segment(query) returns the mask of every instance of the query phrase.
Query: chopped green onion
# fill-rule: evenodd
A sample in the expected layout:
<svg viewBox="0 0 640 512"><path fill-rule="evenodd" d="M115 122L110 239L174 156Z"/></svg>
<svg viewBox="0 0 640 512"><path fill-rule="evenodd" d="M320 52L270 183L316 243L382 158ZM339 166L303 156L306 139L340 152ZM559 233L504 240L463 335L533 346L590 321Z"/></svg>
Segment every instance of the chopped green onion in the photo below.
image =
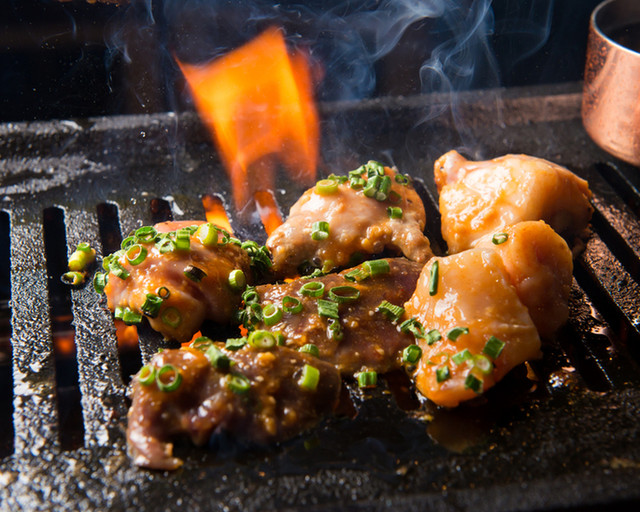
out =
<svg viewBox="0 0 640 512"><path fill-rule="evenodd" d="M314 344L310 343L307 343L299 348L298 351L303 353L307 353L315 357L319 357L319 351L318 347Z"/></svg>
<svg viewBox="0 0 640 512"><path fill-rule="evenodd" d="M245 289L246 285L246 278L244 272L240 269L234 269L229 273L228 280L229 285L233 291L240 291Z"/></svg>
<svg viewBox="0 0 640 512"><path fill-rule="evenodd" d="M248 342L247 338L243 337L241 338L231 338L226 340L225 347L228 350L235 351L240 349L244 347Z"/></svg>
<svg viewBox="0 0 640 512"><path fill-rule="evenodd" d="M298 292L301 296L314 297L320 297L323 295L325 286L322 282L313 281L304 284L301 286Z"/></svg>
<svg viewBox="0 0 640 512"><path fill-rule="evenodd" d="M354 189L355 190L359 190L363 188L366 184L366 180L363 178L359 176L354 176L350 178L350 188Z"/></svg>
<svg viewBox="0 0 640 512"><path fill-rule="evenodd" d="M384 299L376 309L376 311L382 312L383 314L393 322L397 322L401 317L405 311L401 306L395 305L385 300Z"/></svg>
<svg viewBox="0 0 640 512"><path fill-rule="evenodd" d="M433 296L437 294L439 275L439 264L438 260L435 260L432 265L430 270L429 279L429 296Z"/></svg>
<svg viewBox="0 0 640 512"><path fill-rule="evenodd" d="M93 282L94 290L99 294L103 293L104 289L108 282L108 275L101 272L97 272L94 277Z"/></svg>
<svg viewBox="0 0 640 512"><path fill-rule="evenodd" d="M402 208L398 207L387 207L387 213L390 219L402 219L403 217L403 212Z"/></svg>
<svg viewBox="0 0 640 512"><path fill-rule="evenodd" d="M199 282L208 275L201 269L193 265L189 265L184 269L183 273L186 277L195 282Z"/></svg>
<svg viewBox="0 0 640 512"><path fill-rule="evenodd" d="M156 376L156 382L159 389L164 392L171 392L176 390L179 388L182 381L182 376L178 369L172 364L168 364L159 369ZM163 379L166 374L171 379L167 382Z"/></svg>
<svg viewBox="0 0 640 512"><path fill-rule="evenodd" d="M379 188L380 188L382 180L381 176L376 175L369 178L363 190L363 194L367 197L371 198L375 198Z"/></svg>
<svg viewBox="0 0 640 512"><path fill-rule="evenodd" d="M116 258L109 261L109 269L110 273L112 273L117 277L125 281L130 275L129 271L126 270L119 262Z"/></svg>
<svg viewBox="0 0 640 512"><path fill-rule="evenodd" d="M297 314L301 312L303 308L302 302L298 299L287 295L283 297L282 302L282 307L285 312L293 314Z"/></svg>
<svg viewBox="0 0 640 512"><path fill-rule="evenodd" d="M390 265L386 259L380 259L376 260L370 260L363 263L362 267L373 277L378 275L385 274L390 272Z"/></svg>
<svg viewBox="0 0 640 512"><path fill-rule="evenodd" d="M114 318L117 319L121 320L124 313L125 308L120 306L116 306L114 309Z"/></svg>
<svg viewBox="0 0 640 512"><path fill-rule="evenodd" d="M95 260L95 251L92 252L94 253L77 250L70 255L68 262L68 266L69 270L74 271L82 271L90 264Z"/></svg>
<svg viewBox="0 0 640 512"><path fill-rule="evenodd" d="M408 185L410 183L410 179L409 176L400 174L396 174L395 179L396 183L404 185Z"/></svg>
<svg viewBox="0 0 640 512"><path fill-rule="evenodd" d="M146 248L141 245L137 244L133 244L127 249L125 254L127 259L131 265L138 265L143 262L146 258L148 252Z"/></svg>
<svg viewBox="0 0 640 512"><path fill-rule="evenodd" d="M315 367L307 364L305 364L302 369L302 373L298 381L298 385L302 388L308 391L315 391L317 388L319 382L320 374L319 370Z"/></svg>
<svg viewBox="0 0 640 512"><path fill-rule="evenodd" d="M133 235L125 238L121 243L121 249L126 251L129 247L135 243L136 243L136 239Z"/></svg>
<svg viewBox="0 0 640 512"><path fill-rule="evenodd" d="M496 245L499 245L506 242L508 239L508 234L504 232L502 233L497 233L493 235L492 239L492 243Z"/></svg>
<svg viewBox="0 0 640 512"><path fill-rule="evenodd" d="M233 393L241 395L247 394L250 391L251 383L248 378L242 375L236 374L229 374L226 378L226 385Z"/></svg>
<svg viewBox="0 0 640 512"><path fill-rule="evenodd" d="M141 311L146 315L152 318L156 318L163 303L163 299L156 294L148 293L146 296L145 301L141 307Z"/></svg>
<svg viewBox="0 0 640 512"><path fill-rule="evenodd" d="M446 366L436 369L436 382L441 383L447 380L451 377L450 370L448 366Z"/></svg>
<svg viewBox="0 0 640 512"><path fill-rule="evenodd" d="M333 179L324 179L317 182L315 186L315 190L317 194L324 195L330 195L335 193L338 189L339 184L337 180Z"/></svg>
<svg viewBox="0 0 640 512"><path fill-rule="evenodd" d="M74 271L70 271L65 273L61 277L61 281L66 284L72 286L77 286L83 284L85 280L85 276L82 272Z"/></svg>
<svg viewBox="0 0 640 512"><path fill-rule="evenodd" d="M231 362L228 356L219 348L215 345L211 344L205 352L205 355L209 360L212 366L218 369L223 370L228 370L230 366Z"/></svg>
<svg viewBox="0 0 640 512"><path fill-rule="evenodd" d="M132 310L130 308L124 307L121 318L124 323L128 325L133 325L141 323L142 319L142 314Z"/></svg>
<svg viewBox="0 0 640 512"><path fill-rule="evenodd" d="M181 228L176 232L175 243L175 250L186 251L190 249L190 237L191 233L189 228Z"/></svg>
<svg viewBox="0 0 640 512"><path fill-rule="evenodd" d="M332 287L329 291L329 298L333 300L338 303L344 303L353 301L357 300L360 296L360 291L354 287L350 286L338 286Z"/></svg>
<svg viewBox="0 0 640 512"><path fill-rule="evenodd" d="M241 243L241 248L246 251L250 259L250 264L253 269L260 274L265 272L272 267L270 252L267 247L258 245L255 241L246 241Z"/></svg>
<svg viewBox="0 0 640 512"><path fill-rule="evenodd" d="M505 346L505 343L496 337L492 335L487 341L482 351L485 354L490 357L494 360L498 358Z"/></svg>
<svg viewBox="0 0 640 512"><path fill-rule="evenodd" d="M384 201L388 198L390 190L392 185L391 178L385 175L381 177L380 185L379 185L378 189L375 194L375 199L378 201Z"/></svg>
<svg viewBox="0 0 640 512"><path fill-rule="evenodd" d="M134 234L134 238L137 243L149 243L154 241L158 233L154 227L150 226L144 226L137 229Z"/></svg>
<svg viewBox="0 0 640 512"><path fill-rule="evenodd" d="M469 350L465 348L465 349L451 356L451 360L457 365L463 364L466 361L473 358L472 354Z"/></svg>
<svg viewBox="0 0 640 512"><path fill-rule="evenodd" d="M482 393L483 381L470 373L467 376L465 380L465 389L470 389L478 394Z"/></svg>
<svg viewBox="0 0 640 512"><path fill-rule="evenodd" d="M469 329L466 327L455 327L448 331L446 336L450 340L455 342L459 337L460 335L469 333Z"/></svg>
<svg viewBox="0 0 640 512"><path fill-rule="evenodd" d="M329 234L328 232L322 231L312 231L311 236L312 240L316 241L320 241L325 240L328 238Z"/></svg>
<svg viewBox="0 0 640 512"><path fill-rule="evenodd" d="M432 329L426 333L426 340L428 345L432 345L436 342L442 339L441 333L436 329Z"/></svg>
<svg viewBox="0 0 640 512"><path fill-rule="evenodd" d="M255 288L256 287L247 287L245 291L242 295L242 298L245 303L245 304L255 302L259 302L259 296Z"/></svg>
<svg viewBox="0 0 640 512"><path fill-rule="evenodd" d="M401 323L399 327L400 327L401 332L414 334L412 335L417 338L423 339L425 336L424 328L418 320L414 318L410 318Z"/></svg>
<svg viewBox="0 0 640 512"><path fill-rule="evenodd" d="M318 299L317 306L318 314L325 317L335 319L339 319L338 308L338 303L331 300L322 299Z"/></svg>
<svg viewBox="0 0 640 512"><path fill-rule="evenodd" d="M337 341L341 341L344 336L340 322L336 319L330 319L329 324L327 330L327 335L329 339Z"/></svg>
<svg viewBox="0 0 640 512"><path fill-rule="evenodd" d="M404 363L405 362L413 364L417 362L421 358L422 354L422 349L417 345L413 344L406 347L403 351L402 359Z"/></svg>
<svg viewBox="0 0 640 512"><path fill-rule="evenodd" d="M177 308L173 307L168 307L162 312L161 319L163 323L173 328L177 328L182 322L182 316L180 312Z"/></svg>
<svg viewBox="0 0 640 512"><path fill-rule="evenodd" d="M367 171L368 175L376 175L383 176L385 172L384 169L384 165L379 162L371 160L364 165L364 169Z"/></svg>
<svg viewBox="0 0 640 512"><path fill-rule="evenodd" d="M156 379L156 370L154 366L148 365L144 365L140 370L137 377L140 384L147 386L151 385Z"/></svg>
<svg viewBox="0 0 640 512"><path fill-rule="evenodd" d="M84 242L80 242L77 247L76 250L87 253L91 253L92 251L92 249L89 243Z"/></svg>
<svg viewBox="0 0 640 512"><path fill-rule="evenodd" d="M248 338L248 343L254 347L261 349L269 349L274 347L277 343L275 336L271 332L264 330L256 330L251 332Z"/></svg>
<svg viewBox="0 0 640 512"><path fill-rule="evenodd" d="M344 274L344 278L349 281L354 282L359 282L370 277L370 273L362 268L355 268Z"/></svg>
<svg viewBox="0 0 640 512"><path fill-rule="evenodd" d="M377 371L364 371L363 372L359 372L356 376L359 388L369 388L376 387L377 383Z"/></svg>
<svg viewBox="0 0 640 512"><path fill-rule="evenodd" d="M328 177L329 180L334 180L338 182L340 184L346 183L347 182L349 178L347 176L337 175L333 173L331 173Z"/></svg>
<svg viewBox="0 0 640 512"><path fill-rule="evenodd" d="M213 341L209 338L205 336L201 336L197 338L188 346L190 347L204 352L205 351L212 345Z"/></svg>
<svg viewBox="0 0 640 512"><path fill-rule="evenodd" d="M317 221L312 224L312 229L311 238L317 241L321 240L325 240L329 235L329 223L325 221Z"/></svg>
<svg viewBox="0 0 640 512"><path fill-rule="evenodd" d="M164 300L168 299L170 295L170 290L165 286L161 286L156 290L156 294L161 298Z"/></svg>
<svg viewBox="0 0 640 512"><path fill-rule="evenodd" d="M219 242L219 229L214 225L210 223L206 223L199 226L195 234L195 235L205 247L209 247L209 248L217 246Z"/></svg>
<svg viewBox="0 0 640 512"><path fill-rule="evenodd" d="M487 375L491 373L493 368L493 364L490 359L486 355L478 354L473 356L474 367L478 369L482 374Z"/></svg>
<svg viewBox="0 0 640 512"><path fill-rule="evenodd" d="M262 311L262 315L264 323L268 326L272 326L276 324L282 320L283 314L283 310L279 307L273 304L269 303L263 306Z"/></svg>
<svg viewBox="0 0 640 512"><path fill-rule="evenodd" d="M175 248L175 244L173 240L168 237L164 237L156 243L156 247L161 254L164 254L169 252L173 252Z"/></svg>

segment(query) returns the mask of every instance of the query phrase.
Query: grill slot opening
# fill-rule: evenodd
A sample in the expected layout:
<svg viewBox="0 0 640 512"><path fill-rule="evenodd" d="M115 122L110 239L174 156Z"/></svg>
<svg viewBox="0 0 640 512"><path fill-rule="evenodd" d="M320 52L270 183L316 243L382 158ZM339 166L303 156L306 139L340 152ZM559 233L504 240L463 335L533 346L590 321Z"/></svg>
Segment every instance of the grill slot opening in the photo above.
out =
<svg viewBox="0 0 640 512"><path fill-rule="evenodd" d="M54 352L56 388L59 414L59 435L62 449L71 450L82 446L84 431L78 376L78 365L76 356L75 333L72 325L71 298L69 287L61 282L60 276L68 270L67 259L64 211L55 207L45 208L43 215L43 232L47 274L47 283L49 294L50 315L52 324L51 328Z"/></svg>
<svg viewBox="0 0 640 512"><path fill-rule="evenodd" d="M171 206L169 202L163 199L159 198L155 198L150 201L149 207L150 207L151 224L167 221L173 220L173 215L171 210Z"/></svg>
<svg viewBox="0 0 640 512"><path fill-rule="evenodd" d="M11 331L10 321L11 313L9 305L10 295L10 283L9 264L10 248L9 225L9 216L5 211L0 211L0 389L5 390L0 397L0 458L10 455L13 450L13 427L12 416L13 412L12 393L7 391L13 389L12 366L12 349L10 341Z"/></svg>

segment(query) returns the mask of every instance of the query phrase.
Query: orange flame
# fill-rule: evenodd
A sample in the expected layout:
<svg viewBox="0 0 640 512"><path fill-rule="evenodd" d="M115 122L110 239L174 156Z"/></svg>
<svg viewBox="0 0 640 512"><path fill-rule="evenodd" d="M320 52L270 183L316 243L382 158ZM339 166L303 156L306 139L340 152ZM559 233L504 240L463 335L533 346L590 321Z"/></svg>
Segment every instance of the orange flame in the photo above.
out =
<svg viewBox="0 0 640 512"><path fill-rule="evenodd" d="M284 39L280 30L271 27L249 43L204 66L195 66L177 61L192 92L195 104L203 120L212 132L231 180L235 204L238 210L242 210L259 190L273 190L276 158L282 163L293 178L309 184L315 180L319 135L318 115L313 101L311 79L306 57L302 54L288 55Z"/></svg>

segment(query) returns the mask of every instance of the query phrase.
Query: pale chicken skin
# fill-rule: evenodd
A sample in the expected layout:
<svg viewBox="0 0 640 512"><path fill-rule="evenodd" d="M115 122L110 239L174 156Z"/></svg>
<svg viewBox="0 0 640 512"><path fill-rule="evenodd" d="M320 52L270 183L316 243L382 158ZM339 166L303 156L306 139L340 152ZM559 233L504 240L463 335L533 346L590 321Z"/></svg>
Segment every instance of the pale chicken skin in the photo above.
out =
<svg viewBox="0 0 640 512"><path fill-rule="evenodd" d="M418 281L415 293L405 305L406 315L420 321L426 333L426 338L417 340L423 352L413 375L417 390L439 406L453 407L477 396L490 388L514 367L526 361L540 357L540 338L526 306L521 302L497 252L491 249L477 248L443 258L433 258L425 267ZM437 288L433 295L432 268L436 262L438 267Z"/></svg>
<svg viewBox="0 0 640 512"><path fill-rule="evenodd" d="M149 241L135 240L135 244L147 252L142 262L135 263L135 256L139 254L139 250L123 251L114 254L118 264L110 264L107 284L104 288L110 310L117 311L124 309L146 318L153 329L162 334L164 338L183 342L189 341L205 319L224 324L230 323L241 300L242 289L232 287L229 282L230 272L241 270L246 279L251 279L250 259L246 252L236 243L223 241L220 232L218 245L205 245L194 231L189 236L188 249L175 249L162 253L161 233L175 233L182 228L196 227L205 223L189 221L163 223L153 227L158 234ZM147 313L144 306L150 294L159 305L156 312Z"/></svg>
<svg viewBox="0 0 640 512"><path fill-rule="evenodd" d="M420 198L410 183L398 183L396 177L407 180L388 167L379 166L381 174L376 178L390 179L390 191L376 198L367 196L367 185L372 179L365 170L360 176L362 183L353 186L354 180L341 177L343 182L336 178L336 185L330 193L324 192L318 185L306 191L292 207L287 220L272 233L266 243L273 256L273 273L280 278L299 275L301 266L321 268L326 271L359 263L352 258L366 255L379 254L385 249L395 253L401 253L410 260L425 263L432 255L429 241L423 232L426 221L424 207ZM316 239L312 236L316 222L326 222L328 226L327 236L322 239ZM391 206L401 212L401 218L392 218L388 210Z"/></svg>
<svg viewBox="0 0 640 512"><path fill-rule="evenodd" d="M569 314L568 302L571 290L573 266L572 253L564 239L557 234L551 227L542 221L526 221L505 228L499 233L481 238L473 246L496 250L501 259L509 279L522 303L526 306L541 338L549 338L567 321Z"/></svg>
<svg viewBox="0 0 640 512"><path fill-rule="evenodd" d="M525 155L508 155L485 161L469 161L454 150L440 157L434 164L435 180L439 194L439 206L442 217L442 235L448 245L449 253L455 253L470 248L475 240L498 231L503 227L529 220L543 220L571 243L585 233L593 210L589 201L591 194L587 182L563 167L543 159Z"/></svg>
<svg viewBox="0 0 640 512"><path fill-rule="evenodd" d="M315 425L323 416L332 412L338 402L341 385L340 375L334 367L307 354L277 346L264 350L248 345L236 351L226 350L223 343L207 343L195 348L172 349L157 353L132 381L132 405L128 415L127 438L129 453L136 465L154 469L171 470L181 467L182 461L173 454L173 439L186 435L195 445L204 445L215 433L226 432L238 439L259 443L270 443L288 439ZM305 373L315 373L315 379L305 379ZM225 358L226 364L220 364L220 357ZM311 366L315 372L309 371L305 366ZM180 380L173 390L176 379Z"/></svg>

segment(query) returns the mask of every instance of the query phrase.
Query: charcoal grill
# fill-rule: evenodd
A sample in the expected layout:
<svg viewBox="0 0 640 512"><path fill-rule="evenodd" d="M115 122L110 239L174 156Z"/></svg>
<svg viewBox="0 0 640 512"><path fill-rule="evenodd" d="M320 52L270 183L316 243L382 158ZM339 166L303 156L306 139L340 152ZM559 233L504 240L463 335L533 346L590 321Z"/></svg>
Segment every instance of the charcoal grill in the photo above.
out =
<svg viewBox="0 0 640 512"><path fill-rule="evenodd" d="M486 510L597 509L601 504L619 510L640 499L640 284L638 280L640 261L640 172L603 153L587 137L579 121L580 84L466 93L452 112L429 120L449 99L435 95L323 105L323 172L345 171L370 158L384 160L415 176L430 219L427 229L437 251L444 247L439 235L432 162L450 148L461 148L471 157L490 157L518 151L552 159L588 179L594 194L593 232L576 264L569 323L544 350L544 360L517 369L480 402L443 412L415 400L401 374L388 375L376 390L363 393L351 388L351 413L331 418L309 433L275 447L245 446L220 436L202 450L179 442L176 448L186 465L172 474L134 468L125 453L126 380L162 343L153 333L140 329L140 352L119 353L111 316L91 287L61 291L54 274L79 241L88 241L101 255L116 249L121 236L141 225L168 218L203 218L202 193L211 193L225 205L236 234L263 241L266 237L256 215L241 215L233 209L228 180L205 131L194 113L132 116L2 125L0 131L0 225L6 228L0 246L9 247L11 296L9 309L12 363L0 361L4 388L0 416L13 419L0 425L0 501L2 510L314 510L325 509ZM53 343L61 310L71 313L76 355L57 356ZM274 195L285 213L302 190L289 183Z"/></svg>

